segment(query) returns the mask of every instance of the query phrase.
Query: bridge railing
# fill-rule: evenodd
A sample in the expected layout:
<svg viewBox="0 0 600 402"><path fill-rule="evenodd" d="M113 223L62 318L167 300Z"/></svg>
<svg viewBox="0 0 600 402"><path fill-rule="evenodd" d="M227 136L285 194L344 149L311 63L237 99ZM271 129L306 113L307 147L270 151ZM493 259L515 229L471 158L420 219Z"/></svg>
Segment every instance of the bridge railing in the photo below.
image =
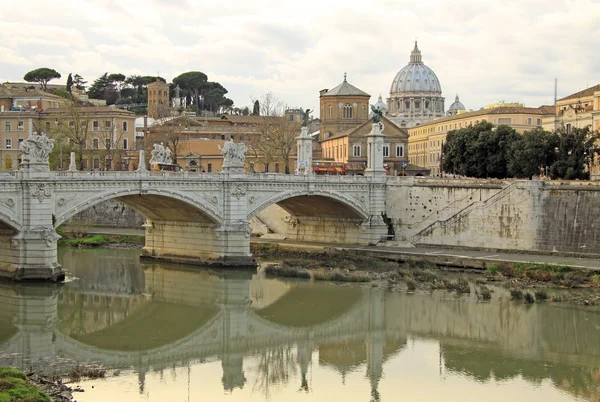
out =
<svg viewBox="0 0 600 402"><path fill-rule="evenodd" d="M203 172L152 172L146 171L142 172L136 171L52 171L37 174L36 178L44 179L63 180L144 180L152 179L161 180L184 180L217 181L242 179L250 181L273 182L288 182L301 183L305 182L330 183L361 183L365 184L373 181L372 177L353 175L302 175L278 173L235 173L213 172L209 173ZM25 178L22 171L12 171L8 172L0 172L0 180L17 180Z"/></svg>

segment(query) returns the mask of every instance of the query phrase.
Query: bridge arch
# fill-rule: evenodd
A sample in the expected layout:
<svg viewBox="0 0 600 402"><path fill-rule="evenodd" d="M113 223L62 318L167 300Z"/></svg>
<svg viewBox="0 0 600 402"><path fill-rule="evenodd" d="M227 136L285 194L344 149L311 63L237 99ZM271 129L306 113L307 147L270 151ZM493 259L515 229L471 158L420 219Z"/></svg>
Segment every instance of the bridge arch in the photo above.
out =
<svg viewBox="0 0 600 402"><path fill-rule="evenodd" d="M321 191L296 190L277 193L262 200L255 206L248 211L248 221L257 215L259 212L272 205L276 204L278 205L293 215L318 216L325 216L342 217L360 219L364 221L368 219L370 214L366 207L355 200L343 194L333 191ZM310 200L303 198L309 196Z"/></svg>
<svg viewBox="0 0 600 402"><path fill-rule="evenodd" d="M54 227L58 227L77 214L102 202L113 199L121 202L135 210L147 219L156 220L177 221L188 222L192 221L211 224L220 225L223 220L222 215L217 208L202 200L177 191L156 189L145 189L142 194L139 189L128 189L117 191L108 191L98 194L89 193L71 205L66 205L56 213ZM60 208L60 198L57 206Z"/></svg>

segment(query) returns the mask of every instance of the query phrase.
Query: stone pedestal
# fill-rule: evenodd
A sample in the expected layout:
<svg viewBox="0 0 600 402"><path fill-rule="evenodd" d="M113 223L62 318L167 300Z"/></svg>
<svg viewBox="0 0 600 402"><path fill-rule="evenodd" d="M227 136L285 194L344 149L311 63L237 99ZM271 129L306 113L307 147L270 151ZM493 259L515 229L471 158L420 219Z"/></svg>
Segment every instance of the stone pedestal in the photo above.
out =
<svg viewBox="0 0 600 402"><path fill-rule="evenodd" d="M302 127L300 136L296 137L297 143L297 163L296 174L302 174L307 175L312 174L312 138L308 134L308 127Z"/></svg>
<svg viewBox="0 0 600 402"><path fill-rule="evenodd" d="M367 167L365 170L365 176L376 177L385 176L386 172L384 167L383 158L383 148L384 136L381 131L381 127L380 123L373 123L371 131L367 136Z"/></svg>
<svg viewBox="0 0 600 402"><path fill-rule="evenodd" d="M72 152L70 154L70 162L68 170L70 172L76 172L77 170L76 159L75 154L76 153Z"/></svg>

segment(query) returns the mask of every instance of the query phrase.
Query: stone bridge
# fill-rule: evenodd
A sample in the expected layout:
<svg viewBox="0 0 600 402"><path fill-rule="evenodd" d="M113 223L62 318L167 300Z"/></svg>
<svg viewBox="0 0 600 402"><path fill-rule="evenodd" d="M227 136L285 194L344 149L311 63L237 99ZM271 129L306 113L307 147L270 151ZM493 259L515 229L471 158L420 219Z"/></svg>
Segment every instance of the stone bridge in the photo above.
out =
<svg viewBox="0 0 600 402"><path fill-rule="evenodd" d="M57 228L74 215L103 201L115 199L133 208L146 218L146 243L142 254L149 257L197 263L203 262L225 266L243 266L254 265L249 248L250 230L248 220L267 206L277 204L290 213L289 227L301 240L370 244L378 241L389 231L382 217L385 211L385 173L382 154L375 158L377 163L367 169L366 176L313 176L307 169L296 175L270 174L248 174L243 171L243 155L235 154L235 148L242 144L231 144L225 154L224 171L217 173L187 173L149 172L144 169L134 172L76 172L73 153L71 166L68 172L53 172L48 169L48 156L52 141L35 134L24 142L21 170L0 176L0 276L16 279L60 279L64 275L57 261ZM299 138L299 152L304 142L311 141L304 131ZM140 151L140 160L144 160L144 151Z"/></svg>

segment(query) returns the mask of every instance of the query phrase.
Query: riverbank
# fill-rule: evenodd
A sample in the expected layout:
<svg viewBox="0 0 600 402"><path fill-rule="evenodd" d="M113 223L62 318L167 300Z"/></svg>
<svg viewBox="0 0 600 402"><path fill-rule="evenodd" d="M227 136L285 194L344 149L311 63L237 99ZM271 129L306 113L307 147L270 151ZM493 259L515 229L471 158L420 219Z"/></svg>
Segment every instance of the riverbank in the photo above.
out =
<svg viewBox="0 0 600 402"><path fill-rule="evenodd" d="M275 276L307 278L336 282L371 282L370 286L384 288L394 291L448 291L458 295L474 293L482 300L490 300L494 289L503 288L510 292L510 297L514 300L529 303L546 301L553 302L567 301L585 305L600 304L600 272L590 269L585 269L564 265L517 262L509 263L502 261L485 269L451 265L437 264L431 261L402 258L397 255L380 254L376 256L365 255L361 250L341 250L333 248L320 249L283 247L279 244L271 243L254 244L252 248L254 254L264 259L277 258L277 263L268 263L264 270L266 276Z"/></svg>
<svg viewBox="0 0 600 402"><path fill-rule="evenodd" d="M29 376L20 371L10 367L0 367L0 402L22 401L33 402L48 402L52 401L49 395L44 391L48 391L49 387L41 382L39 376L33 374ZM67 401L72 399L63 399Z"/></svg>
<svg viewBox="0 0 600 402"><path fill-rule="evenodd" d="M92 236L82 237L70 237L63 234L61 239L58 242L58 246L82 248L96 248L100 247L111 248L118 248L141 249L144 244L144 236L134 235L116 235L96 234Z"/></svg>

